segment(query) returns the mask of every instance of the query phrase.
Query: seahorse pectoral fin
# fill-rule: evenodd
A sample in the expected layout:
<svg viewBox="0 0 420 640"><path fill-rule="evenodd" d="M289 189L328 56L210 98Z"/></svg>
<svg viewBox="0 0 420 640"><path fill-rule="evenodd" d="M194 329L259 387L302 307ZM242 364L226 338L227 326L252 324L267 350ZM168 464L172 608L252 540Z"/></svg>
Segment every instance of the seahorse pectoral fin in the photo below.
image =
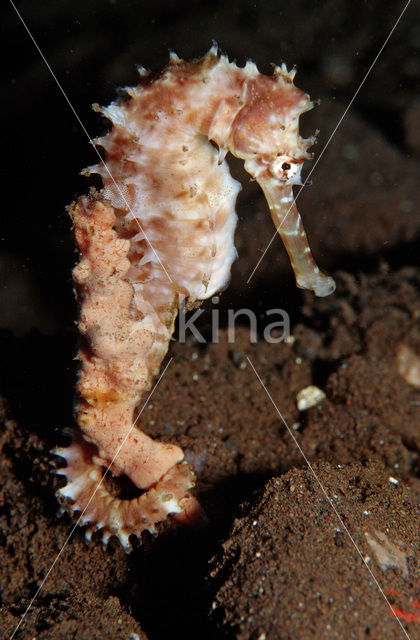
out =
<svg viewBox="0 0 420 640"><path fill-rule="evenodd" d="M326 297L335 291L335 283L333 279L320 271L313 258L299 212L296 206L291 185L271 178L260 177L256 179L262 188L267 201L274 224L283 241L296 277L296 283L298 287L311 290L319 297Z"/></svg>

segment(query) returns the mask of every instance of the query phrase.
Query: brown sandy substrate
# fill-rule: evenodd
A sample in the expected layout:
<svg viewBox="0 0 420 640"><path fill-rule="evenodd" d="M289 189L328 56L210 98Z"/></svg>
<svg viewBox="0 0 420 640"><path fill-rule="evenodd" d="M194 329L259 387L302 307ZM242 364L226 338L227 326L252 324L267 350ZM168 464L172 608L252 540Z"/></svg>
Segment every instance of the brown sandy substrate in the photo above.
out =
<svg viewBox="0 0 420 640"><path fill-rule="evenodd" d="M300 638L362 639L369 638L393 639L405 636L398 619L413 639L419 637L420 610L418 562L415 557L420 541L418 510L407 488L389 480L389 474L378 461L345 465L315 464L312 469L293 469L283 476L269 481L250 509L244 505L244 516L235 521L231 534L224 544L222 558L217 563L213 576L221 584L212 606L215 618L219 618L238 640L253 638L280 640Z"/></svg>
<svg viewBox="0 0 420 640"><path fill-rule="evenodd" d="M247 330L238 328L235 343L228 345L223 331L219 345L174 344L172 363L144 412L141 424L151 435L181 444L198 474L198 494L209 519L199 530L168 527L155 539L148 537L127 557L114 539L106 553L98 540L85 543L82 529L75 530L15 638L143 638L140 624L151 640L170 637L199 638L271 638L404 637L333 511L318 488L299 451L247 361L249 357L308 459L313 463L327 491L378 580L413 640L420 637L418 553L418 517L415 505L419 495L420 393L397 372L396 353L402 343L420 354L420 270L409 267L392 272L385 266L371 275L338 274L338 290L332 297L317 300L305 293L300 321L292 328L294 342L250 344ZM47 431L32 432L4 415L1 439L0 492L1 613L0 634L7 637L15 627L72 529L68 517L58 518L54 490L62 480L50 474L50 449L62 436ZM296 392L313 383L327 392L324 402L302 414L296 408ZM365 533L399 559L396 567L381 565ZM241 502L240 518L233 522ZM250 526L256 518L262 526Z"/></svg>

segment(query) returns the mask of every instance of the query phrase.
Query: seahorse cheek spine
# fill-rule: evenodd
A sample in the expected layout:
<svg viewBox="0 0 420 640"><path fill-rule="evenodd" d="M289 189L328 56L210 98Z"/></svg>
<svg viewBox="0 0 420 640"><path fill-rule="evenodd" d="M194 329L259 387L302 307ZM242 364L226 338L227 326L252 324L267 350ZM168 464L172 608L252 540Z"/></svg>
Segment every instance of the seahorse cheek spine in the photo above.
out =
<svg viewBox="0 0 420 640"><path fill-rule="evenodd" d="M307 96L293 85L293 73L277 66L273 79L260 74L252 62L241 69L212 49L203 59L186 64L174 56L161 76L127 91L130 99L101 110L114 124L109 134L95 141L105 149L107 161L84 171L102 175L103 191L77 200L70 209L81 258L73 273L81 305L79 327L82 336L76 417L79 429L71 446L54 450L68 465L59 471L68 481L59 492L69 510L82 512L81 522L88 525L87 536L101 528L105 544L114 533L129 551L129 536L147 530L155 533L155 525L171 513L188 522L199 513L199 505L189 493L196 479L179 446L153 441L134 422L134 413L144 393L148 391L166 353L180 303L194 304L223 289L229 281L231 265L236 256L233 238L236 224L235 202L240 185L231 177L224 158L228 151L245 161L245 167L263 188L274 221L289 252L299 286L311 288L319 295L325 295L333 289L333 281L320 272L313 261L293 198L292 185L299 182L300 169L313 139L303 140L298 133L298 116L312 106ZM105 466L116 475L126 474L144 494L133 500L121 500L111 495L101 478Z"/></svg>

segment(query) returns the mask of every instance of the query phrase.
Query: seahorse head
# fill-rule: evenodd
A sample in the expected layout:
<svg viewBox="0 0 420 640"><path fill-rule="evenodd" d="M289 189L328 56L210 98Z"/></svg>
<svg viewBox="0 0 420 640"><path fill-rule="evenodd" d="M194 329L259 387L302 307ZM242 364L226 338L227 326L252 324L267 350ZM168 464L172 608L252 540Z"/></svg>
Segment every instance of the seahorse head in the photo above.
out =
<svg viewBox="0 0 420 640"><path fill-rule="evenodd" d="M313 156L307 150L314 142L314 137L304 140L299 134L299 116L313 107L308 95L293 85L294 71L288 72L285 65L275 68L274 76L270 77L260 74L253 63L248 63L244 70L248 77L244 85L243 106L236 115L231 127L229 142L229 149L234 156L244 159L246 169L254 178L273 177L283 183L300 184L300 173L303 162Z"/></svg>
<svg viewBox="0 0 420 640"><path fill-rule="evenodd" d="M308 150L315 142L316 136L304 139L299 135L299 116L313 107L308 95L293 85L294 70L288 72L286 66L276 67L273 76L269 77L259 73L256 65L250 62L242 69L245 77L242 87L242 94L237 102L235 115L225 105L221 113L226 114L225 123L230 120L226 148L235 156L244 160L245 169L257 180L264 192L276 228L282 238L289 255L296 277L298 287L311 289L319 296L329 295L335 288L334 280L320 272L312 257L298 211L294 202L293 185L301 184L301 171L304 161L313 157Z"/></svg>

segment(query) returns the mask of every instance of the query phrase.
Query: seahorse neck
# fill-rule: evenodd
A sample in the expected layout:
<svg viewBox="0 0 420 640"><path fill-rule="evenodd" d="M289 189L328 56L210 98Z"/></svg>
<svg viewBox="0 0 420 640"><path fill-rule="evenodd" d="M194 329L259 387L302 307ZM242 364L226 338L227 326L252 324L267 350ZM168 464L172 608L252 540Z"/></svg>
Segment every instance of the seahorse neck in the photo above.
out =
<svg viewBox="0 0 420 640"><path fill-rule="evenodd" d="M246 82L249 76L246 67L242 69L237 67L235 63L230 63L225 57L221 57L218 62L212 69L208 76L204 76L201 81L203 86L202 93L206 107L201 113L201 121L199 125L200 133L216 143L222 148L227 148L231 127L236 116L244 104L246 88Z"/></svg>
<svg viewBox="0 0 420 640"><path fill-rule="evenodd" d="M236 115L243 105L247 79L258 73L255 65L248 64L243 68L237 67L235 63L230 63L225 56L215 57L209 53L204 64L202 60L199 65L192 63L182 63L176 66L171 65L161 79L162 84L160 88L162 95L171 95L172 107L187 112L191 136L202 135L215 142L221 147L226 147L230 127Z"/></svg>

